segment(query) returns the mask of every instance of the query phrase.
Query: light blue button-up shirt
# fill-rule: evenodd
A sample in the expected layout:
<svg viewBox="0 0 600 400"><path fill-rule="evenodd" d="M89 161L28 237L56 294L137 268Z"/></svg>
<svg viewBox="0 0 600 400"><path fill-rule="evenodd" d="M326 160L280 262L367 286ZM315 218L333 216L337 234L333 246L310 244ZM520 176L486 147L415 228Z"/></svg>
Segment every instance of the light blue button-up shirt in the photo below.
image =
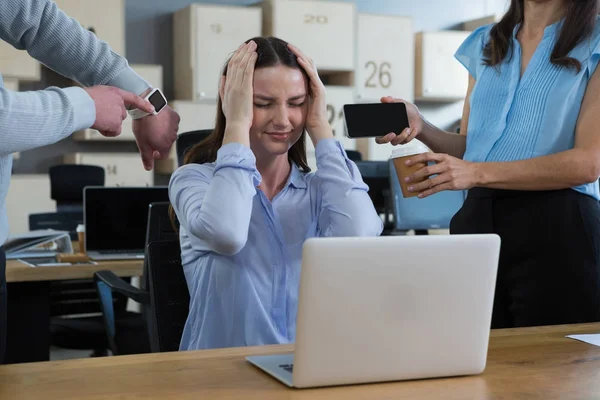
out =
<svg viewBox="0 0 600 400"><path fill-rule="evenodd" d="M322 236L377 236L382 232L383 224L371 201L356 165L348 159L340 143L333 139L320 140L316 147L317 172L305 174L294 165L284 188L271 202L258 187L261 181L254 154L249 148L237 143L226 144L220 149L215 163L186 165L175 171L170 180L169 196L181 224L180 233L183 266L191 298L189 314L180 345L181 350L289 343L295 341L295 333L302 246L306 238Z"/></svg>
<svg viewBox="0 0 600 400"><path fill-rule="evenodd" d="M576 126L582 102L588 83L600 60L600 23L597 23L592 35L571 51L569 55L581 61L582 67L579 73L574 70L553 65L549 60L560 31L562 20L545 28L543 37L529 63L525 72L521 78L521 48L516 36L518 25L512 36L513 51L512 58L510 52L499 68L483 65L483 47L488 42L491 25L484 26L476 30L468 37L454 55L467 69L476 81L471 95L466 148L464 159L477 162L490 161L513 161L548 155L574 148ZM572 188L600 200L598 182Z"/></svg>

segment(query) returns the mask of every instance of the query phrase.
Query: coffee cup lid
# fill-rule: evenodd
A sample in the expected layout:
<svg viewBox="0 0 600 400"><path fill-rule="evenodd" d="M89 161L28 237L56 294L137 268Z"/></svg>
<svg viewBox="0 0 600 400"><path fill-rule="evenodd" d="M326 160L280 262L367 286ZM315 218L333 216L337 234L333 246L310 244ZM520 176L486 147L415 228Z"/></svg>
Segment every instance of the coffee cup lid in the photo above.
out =
<svg viewBox="0 0 600 400"><path fill-rule="evenodd" d="M78 224L76 230L76 232L80 233L81 232L85 232L85 225L81 224Z"/></svg>
<svg viewBox="0 0 600 400"><path fill-rule="evenodd" d="M429 151L427 146L417 139L414 139L406 144L401 145L397 145L392 152L390 158L395 158L407 156L424 153Z"/></svg>

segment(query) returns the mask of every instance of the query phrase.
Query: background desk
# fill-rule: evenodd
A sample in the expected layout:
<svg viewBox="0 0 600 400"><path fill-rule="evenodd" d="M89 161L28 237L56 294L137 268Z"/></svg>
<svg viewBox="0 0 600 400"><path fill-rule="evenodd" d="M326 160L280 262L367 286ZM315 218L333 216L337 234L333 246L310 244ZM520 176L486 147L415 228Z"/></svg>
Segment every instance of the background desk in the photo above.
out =
<svg viewBox="0 0 600 400"><path fill-rule="evenodd" d="M598 398L600 391L600 348L563 337L570 333L600 333L600 324L591 324L492 331L487 370L480 376L338 387L334 388L302 390L289 389L245 361L245 355L293 351L293 346L278 346L139 355L0 366L0 399L6 399L110 399L218 399L325 399L329 400L342 399L446 399L587 399Z"/></svg>
<svg viewBox="0 0 600 400"><path fill-rule="evenodd" d="M95 272L101 270L111 270L120 276L141 276L143 267L143 260L125 261L112 261L100 262L96 265L86 266L31 267L16 260L8 260L6 271L8 286L8 319L7 346L5 358L5 363L17 363L49 360L50 332L49 282L55 280L83 279L92 278Z"/></svg>
<svg viewBox="0 0 600 400"><path fill-rule="evenodd" d="M96 265L79 265L67 266L45 267L31 267L16 260L7 260L6 272L7 282L33 282L59 280L78 279L93 278L94 273L101 270L111 270L117 275L122 277L141 276L143 264L143 260L104 261L100 262Z"/></svg>

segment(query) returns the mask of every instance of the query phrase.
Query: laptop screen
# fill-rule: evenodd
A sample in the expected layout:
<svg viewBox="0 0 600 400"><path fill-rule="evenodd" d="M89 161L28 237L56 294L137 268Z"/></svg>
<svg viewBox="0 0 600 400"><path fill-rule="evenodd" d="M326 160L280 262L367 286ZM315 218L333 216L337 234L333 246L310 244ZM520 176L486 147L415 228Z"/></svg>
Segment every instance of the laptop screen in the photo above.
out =
<svg viewBox="0 0 600 400"><path fill-rule="evenodd" d="M169 201L168 194L168 187L86 187L84 191L84 211L86 251L94 251L129 250L143 252L145 244L149 205L154 202L162 202Z"/></svg>

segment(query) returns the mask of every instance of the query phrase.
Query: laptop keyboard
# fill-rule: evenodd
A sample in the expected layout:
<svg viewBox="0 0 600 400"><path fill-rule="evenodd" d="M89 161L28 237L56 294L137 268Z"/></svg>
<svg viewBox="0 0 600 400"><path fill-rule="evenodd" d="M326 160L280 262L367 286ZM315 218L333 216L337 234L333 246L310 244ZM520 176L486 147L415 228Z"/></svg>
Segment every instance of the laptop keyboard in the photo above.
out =
<svg viewBox="0 0 600 400"><path fill-rule="evenodd" d="M278 366L290 373L294 372L293 371L293 364L282 364Z"/></svg>

